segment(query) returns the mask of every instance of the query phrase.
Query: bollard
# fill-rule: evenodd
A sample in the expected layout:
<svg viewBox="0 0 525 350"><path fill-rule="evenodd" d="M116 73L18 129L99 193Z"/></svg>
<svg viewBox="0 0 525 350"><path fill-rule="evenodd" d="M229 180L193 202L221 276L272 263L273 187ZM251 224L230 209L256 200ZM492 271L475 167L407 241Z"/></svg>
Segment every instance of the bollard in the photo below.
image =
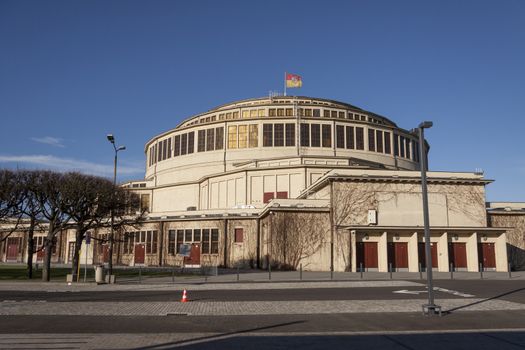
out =
<svg viewBox="0 0 525 350"><path fill-rule="evenodd" d="M450 263L450 278L453 279L453 265L454 264Z"/></svg>
<svg viewBox="0 0 525 350"><path fill-rule="evenodd" d="M302 282L303 277L302 262L300 265L300 279Z"/></svg>
<svg viewBox="0 0 525 350"><path fill-rule="evenodd" d="M363 265L364 264L360 263L360 278L363 279Z"/></svg>
<svg viewBox="0 0 525 350"><path fill-rule="evenodd" d="M271 280L271 265L269 264L268 266L269 280Z"/></svg>
<svg viewBox="0 0 525 350"><path fill-rule="evenodd" d="M141 274L141 266L139 266L139 285L141 282L141 277L142 279Z"/></svg>
<svg viewBox="0 0 525 350"><path fill-rule="evenodd" d="M511 272L511 263L508 263L508 269L509 279L513 278L512 277Z"/></svg>
<svg viewBox="0 0 525 350"><path fill-rule="evenodd" d="M172 283L176 282L175 281L175 267L172 267Z"/></svg>
<svg viewBox="0 0 525 350"><path fill-rule="evenodd" d="M390 279L392 279L392 263L389 263L389 267Z"/></svg>
<svg viewBox="0 0 525 350"><path fill-rule="evenodd" d="M420 279L423 279L422 269L422 265L423 264L419 263L419 271Z"/></svg>
<svg viewBox="0 0 525 350"><path fill-rule="evenodd" d="M239 270L239 266L237 266L237 283L240 279Z"/></svg>
<svg viewBox="0 0 525 350"><path fill-rule="evenodd" d="M483 267L482 263L479 263L480 279L483 279Z"/></svg>

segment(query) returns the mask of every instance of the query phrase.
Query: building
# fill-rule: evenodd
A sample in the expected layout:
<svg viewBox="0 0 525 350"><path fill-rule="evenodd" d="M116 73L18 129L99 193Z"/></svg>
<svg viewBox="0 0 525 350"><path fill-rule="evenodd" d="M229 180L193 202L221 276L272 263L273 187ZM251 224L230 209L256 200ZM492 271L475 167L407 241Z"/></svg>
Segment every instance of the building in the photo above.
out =
<svg viewBox="0 0 525 350"><path fill-rule="evenodd" d="M387 118L345 103L319 98L278 96L245 100L227 104L186 119L176 127L152 138L145 144L146 172L144 180L128 182L124 186L141 195L141 205L149 210L148 220L139 231L132 229L120 233L115 263L129 265L181 265L184 258L178 253L182 243L191 245L192 255L184 260L185 265L212 265L265 268L270 264L276 268L295 269L301 264L305 270L357 271L361 269L383 271L394 270L418 271L425 268L420 175L419 144L417 134L399 127ZM440 271L459 270L478 271L480 267L486 270L507 271L506 227L489 227L485 205L485 186L491 182L478 173L428 172L428 180L433 268ZM108 232L95 232L93 263L107 261L104 235ZM67 248L63 242L63 257L67 257ZM424 155L430 148L426 143Z"/></svg>

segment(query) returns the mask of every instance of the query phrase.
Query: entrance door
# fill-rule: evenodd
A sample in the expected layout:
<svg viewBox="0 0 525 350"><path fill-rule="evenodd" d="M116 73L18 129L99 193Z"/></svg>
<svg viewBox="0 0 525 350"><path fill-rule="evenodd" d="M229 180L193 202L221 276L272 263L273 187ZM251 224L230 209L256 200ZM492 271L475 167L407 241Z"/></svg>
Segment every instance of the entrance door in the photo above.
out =
<svg viewBox="0 0 525 350"><path fill-rule="evenodd" d="M366 268L378 268L378 250L376 242L357 242L357 252L356 250L357 263L356 270L359 271L360 267Z"/></svg>
<svg viewBox="0 0 525 350"><path fill-rule="evenodd" d="M6 260L18 260L19 244L19 238L11 237L7 239L7 249Z"/></svg>
<svg viewBox="0 0 525 350"><path fill-rule="evenodd" d="M193 243L191 246L190 257L185 258L185 264L188 265L200 265L200 253L201 255L200 247L200 243Z"/></svg>
<svg viewBox="0 0 525 350"><path fill-rule="evenodd" d="M36 241L35 247L37 250L37 262L43 262L45 253L44 246L44 237L42 236L37 236L39 237L35 237L35 243Z"/></svg>
<svg viewBox="0 0 525 350"><path fill-rule="evenodd" d="M401 243L388 242L388 260L391 265L394 269L404 268L408 268L408 243L405 242Z"/></svg>
<svg viewBox="0 0 525 350"><path fill-rule="evenodd" d="M134 258L134 263L137 264L144 264L145 260L145 244L137 244L135 245Z"/></svg>
<svg viewBox="0 0 525 350"><path fill-rule="evenodd" d="M449 243L449 263L452 263L454 268L467 268L467 260L466 247L466 243Z"/></svg>
<svg viewBox="0 0 525 350"><path fill-rule="evenodd" d="M478 251L479 263L481 263L483 267L484 268L496 268L495 251L495 247L494 243L479 243L478 246Z"/></svg>
<svg viewBox="0 0 525 350"><path fill-rule="evenodd" d="M424 242L420 242L419 244L418 242L418 252L419 264L420 262L422 268L426 268L426 255L425 244ZM430 243L431 249L432 267L437 269L438 265L437 243L433 242Z"/></svg>
<svg viewBox="0 0 525 350"><path fill-rule="evenodd" d="M103 253L103 263L109 263L109 246L108 244L104 244L102 245Z"/></svg>
<svg viewBox="0 0 525 350"><path fill-rule="evenodd" d="M69 242L68 247L68 262L72 262L73 260L75 249L76 243L74 242Z"/></svg>

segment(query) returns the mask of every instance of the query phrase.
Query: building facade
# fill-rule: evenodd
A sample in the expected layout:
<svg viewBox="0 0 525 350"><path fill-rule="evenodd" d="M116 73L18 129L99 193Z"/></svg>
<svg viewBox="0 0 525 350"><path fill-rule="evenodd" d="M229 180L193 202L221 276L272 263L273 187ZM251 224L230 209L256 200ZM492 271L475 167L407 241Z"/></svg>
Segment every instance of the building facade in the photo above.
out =
<svg viewBox="0 0 525 350"><path fill-rule="evenodd" d="M292 269L301 265L308 270L357 271L361 269L383 271L417 271L425 269L420 176L419 142L417 134L399 127L390 119L345 103L320 98L279 96L244 100L224 105L186 119L175 128L152 138L145 144L146 168L144 180L128 182L122 185L141 196L141 205L149 211L148 218L139 231L131 228L118 233L116 263L128 265L213 265ZM506 227L489 227L485 202L485 186L491 182L478 173L428 172L433 268L441 271L458 270L477 271L481 269L507 271ZM107 232L93 232L92 261L96 263L107 261ZM191 256L185 258L179 253L183 243L191 246ZM62 242L68 242L71 233L65 233ZM425 142L425 157L430 146ZM62 248L66 258L68 248Z"/></svg>

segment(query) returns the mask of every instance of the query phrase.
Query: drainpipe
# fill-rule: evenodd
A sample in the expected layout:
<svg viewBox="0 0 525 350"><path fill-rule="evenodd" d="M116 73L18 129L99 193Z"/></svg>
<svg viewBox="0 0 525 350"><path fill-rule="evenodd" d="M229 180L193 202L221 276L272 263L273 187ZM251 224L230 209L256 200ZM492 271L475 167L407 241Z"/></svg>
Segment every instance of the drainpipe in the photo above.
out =
<svg viewBox="0 0 525 350"><path fill-rule="evenodd" d="M228 244L227 233L228 223L228 219L225 219L224 222L223 234L224 236L224 256L223 263L224 267L227 267L228 257Z"/></svg>
<svg viewBox="0 0 525 350"><path fill-rule="evenodd" d="M260 218L257 218L256 221L256 234L257 238L256 245L256 265L257 269L260 269L261 268L260 263Z"/></svg>
<svg viewBox="0 0 525 350"><path fill-rule="evenodd" d="M333 208L333 181L334 180L330 179L330 209L329 213L330 227L330 271L333 272L334 270L334 228L333 219L334 215Z"/></svg>

